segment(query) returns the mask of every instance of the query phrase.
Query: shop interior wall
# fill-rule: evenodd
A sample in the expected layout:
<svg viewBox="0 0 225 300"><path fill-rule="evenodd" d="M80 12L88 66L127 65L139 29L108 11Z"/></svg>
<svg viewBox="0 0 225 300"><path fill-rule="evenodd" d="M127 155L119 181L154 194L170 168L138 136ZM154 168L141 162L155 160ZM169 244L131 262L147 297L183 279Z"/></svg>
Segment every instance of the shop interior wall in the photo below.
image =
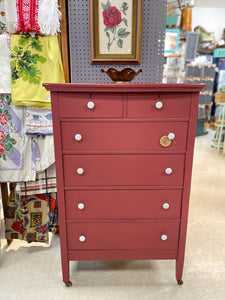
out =
<svg viewBox="0 0 225 300"><path fill-rule="evenodd" d="M193 9L193 21L192 19L193 30L197 25L202 25L207 31L214 32L215 34L216 41L220 41L223 31L225 27L225 0L197 0L196 3L195 7Z"/></svg>
<svg viewBox="0 0 225 300"><path fill-rule="evenodd" d="M143 72L138 75L133 82L140 83L158 83L162 82L163 74L164 52L165 29L166 25L166 16L167 0L143 0L142 29L141 58L141 64L132 66L136 69L142 68ZM106 68L113 65L91 65L90 62L89 27L88 10L88 0L68 0L69 20L70 50L71 72L72 82L82 83L107 83L112 81L107 76L100 71L102 67ZM128 65L117 65L117 67L121 69Z"/></svg>

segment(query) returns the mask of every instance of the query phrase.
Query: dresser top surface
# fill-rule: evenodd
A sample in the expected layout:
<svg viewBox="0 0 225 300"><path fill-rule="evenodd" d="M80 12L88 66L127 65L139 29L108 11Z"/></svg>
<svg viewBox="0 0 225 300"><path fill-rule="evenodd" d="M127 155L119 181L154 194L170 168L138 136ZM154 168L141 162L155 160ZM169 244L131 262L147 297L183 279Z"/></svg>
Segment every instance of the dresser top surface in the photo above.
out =
<svg viewBox="0 0 225 300"><path fill-rule="evenodd" d="M203 84L153 84L149 83L149 84L122 83L109 83L111 84L93 83L89 84L85 83L82 84L78 83L44 83L43 85L48 91L57 92L174 92L172 93L181 92L200 92L206 86Z"/></svg>

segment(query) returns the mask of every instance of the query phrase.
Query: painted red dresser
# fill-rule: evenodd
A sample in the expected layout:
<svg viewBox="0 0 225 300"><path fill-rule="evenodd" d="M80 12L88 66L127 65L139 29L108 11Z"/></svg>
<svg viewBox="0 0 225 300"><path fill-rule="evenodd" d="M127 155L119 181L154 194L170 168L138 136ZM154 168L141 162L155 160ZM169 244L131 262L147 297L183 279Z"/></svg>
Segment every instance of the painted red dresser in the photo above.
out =
<svg viewBox="0 0 225 300"><path fill-rule="evenodd" d="M108 260L171 259L176 260L176 280L182 285L182 279L189 201L193 154L198 106L199 93L204 85L170 84L45 84L46 88L51 91L55 147L59 210L60 234L63 280L67 286L71 285L69 278L69 260Z"/></svg>

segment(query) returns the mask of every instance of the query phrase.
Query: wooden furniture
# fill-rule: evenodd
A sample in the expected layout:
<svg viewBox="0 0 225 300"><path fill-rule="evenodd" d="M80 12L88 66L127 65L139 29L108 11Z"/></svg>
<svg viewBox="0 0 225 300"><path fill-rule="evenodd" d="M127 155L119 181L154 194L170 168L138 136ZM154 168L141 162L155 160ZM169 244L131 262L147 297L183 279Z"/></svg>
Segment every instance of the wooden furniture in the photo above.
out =
<svg viewBox="0 0 225 300"><path fill-rule="evenodd" d="M176 259L176 280L182 285L182 274L184 258L193 154L198 106L199 92L205 85L177 84L45 84L46 88L51 91L53 115L58 193L63 280L69 287L69 260L125 260L148 259Z"/></svg>

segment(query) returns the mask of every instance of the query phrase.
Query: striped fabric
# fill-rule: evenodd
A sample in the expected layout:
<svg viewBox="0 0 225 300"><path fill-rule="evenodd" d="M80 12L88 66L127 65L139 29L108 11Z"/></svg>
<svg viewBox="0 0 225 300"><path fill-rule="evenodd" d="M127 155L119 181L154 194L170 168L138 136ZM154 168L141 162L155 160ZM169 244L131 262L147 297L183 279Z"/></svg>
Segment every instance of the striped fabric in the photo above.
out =
<svg viewBox="0 0 225 300"><path fill-rule="evenodd" d="M38 172L36 176L36 180L34 181L26 182L22 182L17 184L17 191L20 196L48 193L57 192L56 179L55 163L54 165L53 163L49 168L42 172Z"/></svg>

